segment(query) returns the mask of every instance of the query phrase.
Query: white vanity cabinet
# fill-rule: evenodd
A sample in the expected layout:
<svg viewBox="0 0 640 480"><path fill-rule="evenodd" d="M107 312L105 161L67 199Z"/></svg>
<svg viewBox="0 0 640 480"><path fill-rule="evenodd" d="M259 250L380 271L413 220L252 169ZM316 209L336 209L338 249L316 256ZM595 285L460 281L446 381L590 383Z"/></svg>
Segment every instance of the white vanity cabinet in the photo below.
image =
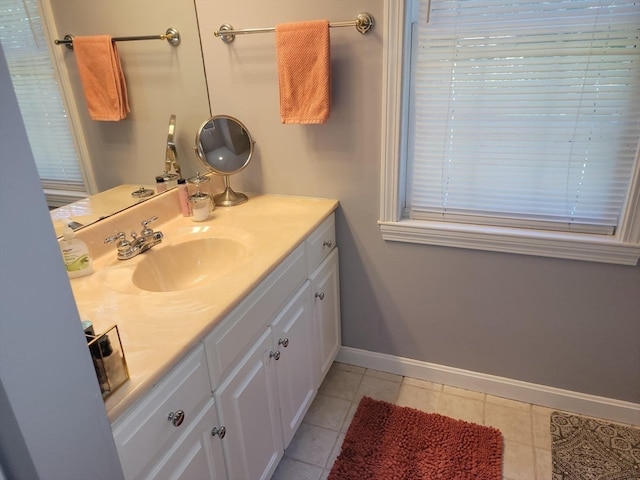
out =
<svg viewBox="0 0 640 480"><path fill-rule="evenodd" d="M223 445L229 479L243 478L260 479L270 478L311 404L328 368L333 361L340 343L340 327L337 255L334 220L331 214L251 295L256 298L248 298L205 341L205 348L210 359L209 365L214 386L218 378L225 378L214 390L220 420L227 432ZM235 353L227 355L237 359L237 350L247 352L227 374L227 365L220 353L219 347ZM258 337L248 350L221 343L232 339L245 340Z"/></svg>
<svg viewBox="0 0 640 480"><path fill-rule="evenodd" d="M146 479L182 479L186 480L199 479L223 480L227 478L221 443L221 439L216 437L220 429L214 400L210 399L205 408L197 415L192 424L171 447L162 459L150 467L139 477Z"/></svg>
<svg viewBox="0 0 640 480"><path fill-rule="evenodd" d="M340 346L340 326L337 249L335 245L334 215L332 213L306 240L299 245L206 336L203 341L136 403L112 424L114 436L126 479L212 479L216 480L269 479L273 473L311 404L324 377Z"/></svg>
<svg viewBox="0 0 640 480"><path fill-rule="evenodd" d="M226 478L220 439L211 435L212 429L220 426L211 393L204 348L200 345L166 375L144 398L116 421L112 426L115 442L126 479L142 478L213 478L217 480ZM195 471L203 474L196 477L192 476Z"/></svg>
<svg viewBox="0 0 640 480"><path fill-rule="evenodd" d="M279 415L274 370L274 361L268 357L272 347L271 330L267 329L242 360L233 372L216 391L214 395L219 408L221 420L227 432L223 442L228 479L269 479L282 456L283 448L279 425Z"/></svg>
<svg viewBox="0 0 640 480"><path fill-rule="evenodd" d="M312 273L310 277L313 307L314 343L313 347L317 350L317 360L315 373L318 387L326 375L341 346L341 329L339 279L338 249L334 248L325 260Z"/></svg>
<svg viewBox="0 0 640 480"><path fill-rule="evenodd" d="M318 386L315 375L317 357L313 353L315 348L314 341L314 329L309 282L307 281L291 300L272 324L273 353L269 357L274 359L276 366L277 390L279 402L283 444L285 450L289 444L314 398Z"/></svg>
<svg viewBox="0 0 640 480"><path fill-rule="evenodd" d="M303 285L271 323L234 370L215 391L215 397L227 434L223 441L229 479L242 478L267 479L271 476L315 396L317 386L314 382L313 327L313 318L310 308L309 281Z"/></svg>

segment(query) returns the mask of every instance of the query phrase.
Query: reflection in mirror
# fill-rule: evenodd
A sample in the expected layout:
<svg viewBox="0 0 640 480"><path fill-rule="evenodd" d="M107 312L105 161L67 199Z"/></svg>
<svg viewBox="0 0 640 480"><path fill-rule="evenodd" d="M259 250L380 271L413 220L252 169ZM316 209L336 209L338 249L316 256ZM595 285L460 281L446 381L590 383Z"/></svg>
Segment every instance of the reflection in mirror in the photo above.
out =
<svg viewBox="0 0 640 480"><path fill-rule="evenodd" d="M216 205L227 207L241 204L249 200L245 194L232 191L228 177L243 170L249 163L253 154L254 142L248 130L240 121L233 117L224 115L217 115L204 122L196 134L195 145L194 149L199 160L203 166L216 174L224 177L224 192L213 197Z"/></svg>
<svg viewBox="0 0 640 480"><path fill-rule="evenodd" d="M66 225L74 230L93 223L143 201L176 185L178 179L183 178L179 163L175 140L176 115L172 114L169 120L164 167L164 172L155 179L161 179L162 189L157 182L155 191L152 186L126 184L117 186L82 199L54 209L50 212L55 232L58 237L62 236Z"/></svg>
<svg viewBox="0 0 640 480"><path fill-rule="evenodd" d="M134 2L115 0L108 2L79 2L75 0L2 0L0 4L1 46L6 56L11 49L20 78L36 90L17 88L14 77L10 80L25 100L31 115L23 114L23 120L35 139L32 149L42 159L53 162L55 171L66 175L59 181L67 187L77 180L82 185L63 195L53 185L46 185L50 209L67 205L66 209L53 214L54 223L67 218L86 226L95 218L109 216L139 202L141 198L130 194L147 183L155 191L154 178L165 170L165 162L170 161L174 172L173 159L174 154L184 179L193 175L197 167L192 155L193 133L205 118L211 115L196 14L193 1L145 0ZM119 42L118 47L126 78L128 95L133 107L132 115L122 122L95 122L89 118L74 52L53 42L68 33L78 35L108 34L121 36L163 31L170 23L179 26L183 38L178 48L161 41ZM114 210L93 209L93 204L101 201L102 193L107 192L121 184L125 184ZM62 153L72 153L79 172L69 178L70 167L62 168L58 156ZM167 121L171 113L177 115L173 138L174 148L167 148ZM67 133L68 141L53 133L52 120L54 113ZM170 18L148 15L151 11L161 13L171 12ZM44 140L54 143L35 147ZM86 204L92 204L92 211L87 213ZM46 171L46 179L57 180ZM35 68L40 66L46 75Z"/></svg>
<svg viewBox="0 0 640 480"><path fill-rule="evenodd" d="M170 115L165 158L165 163L163 177L166 183L172 182L174 187L178 179L183 178L178 160L178 156L174 137L175 133L176 115ZM175 173L171 173L172 167Z"/></svg>
<svg viewBox="0 0 640 480"><path fill-rule="evenodd" d="M57 237L62 236L65 226L69 225L73 230L89 225L147 199L154 195L154 191L151 186L143 186L131 184L123 184L50 211L52 221Z"/></svg>

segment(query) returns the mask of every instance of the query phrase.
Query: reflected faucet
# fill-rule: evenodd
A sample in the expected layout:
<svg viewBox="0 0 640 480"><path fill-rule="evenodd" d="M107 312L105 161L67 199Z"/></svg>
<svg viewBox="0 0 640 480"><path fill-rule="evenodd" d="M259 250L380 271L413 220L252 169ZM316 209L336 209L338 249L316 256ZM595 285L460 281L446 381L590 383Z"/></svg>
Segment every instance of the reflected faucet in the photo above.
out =
<svg viewBox="0 0 640 480"><path fill-rule="evenodd" d="M183 178L181 173L174 136L176 120L176 115L172 114L170 118L166 149L164 169L164 177L168 179ZM174 169L175 173L171 173L172 168Z"/></svg>
<svg viewBox="0 0 640 480"><path fill-rule="evenodd" d="M148 225L159 218L156 215L142 222L142 230L139 236L134 232L131 233L131 240L127 240L125 232L119 232L112 236L108 237L104 240L105 244L117 241L117 259L124 260L130 259L150 249L154 246L162 242L163 232L154 232Z"/></svg>

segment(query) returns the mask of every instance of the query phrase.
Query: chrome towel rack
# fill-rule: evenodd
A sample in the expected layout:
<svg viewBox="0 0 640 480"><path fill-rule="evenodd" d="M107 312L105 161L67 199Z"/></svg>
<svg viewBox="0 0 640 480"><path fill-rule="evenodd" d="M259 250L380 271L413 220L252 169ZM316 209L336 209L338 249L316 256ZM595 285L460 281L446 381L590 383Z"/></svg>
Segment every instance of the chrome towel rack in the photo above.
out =
<svg viewBox="0 0 640 480"><path fill-rule="evenodd" d="M181 39L180 34L178 30L174 28L168 28L164 34L145 36L138 36L116 37L112 38L112 41L118 42L127 41L150 40L167 40L167 42L173 46L179 46ZM65 45L68 49L73 49L73 35L68 34L65 35L63 40L57 39L53 42L57 45Z"/></svg>
<svg viewBox="0 0 640 480"><path fill-rule="evenodd" d="M267 33L271 32L275 32L275 27L246 29L236 30L229 24L222 24L220 29L214 32L214 36L219 38L226 43L230 43L234 41L236 35L241 34ZM374 17L368 13L364 12L357 15L356 19L351 21L334 22L330 22L329 27L333 28L338 27L343 27L354 26L359 33L364 34L369 32L374 25Z"/></svg>

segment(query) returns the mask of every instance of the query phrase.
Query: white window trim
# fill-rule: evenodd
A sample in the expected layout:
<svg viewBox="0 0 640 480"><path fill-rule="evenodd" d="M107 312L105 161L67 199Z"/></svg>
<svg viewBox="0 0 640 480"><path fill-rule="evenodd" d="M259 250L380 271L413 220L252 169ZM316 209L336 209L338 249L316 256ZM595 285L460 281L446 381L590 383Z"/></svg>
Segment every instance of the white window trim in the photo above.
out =
<svg viewBox="0 0 640 480"><path fill-rule="evenodd" d="M378 223L384 240L541 256L627 265L637 265L640 255L640 162L638 158L640 149L636 151L636 159L629 192L619 227L613 236L582 234L429 221L402 219L402 200L404 196L404 146L405 128L402 108L407 90L404 83L408 77L405 73L406 66L403 62L403 48L410 32L405 32L403 25L410 0L384 0L386 37L383 46L383 66L381 190L380 217Z"/></svg>
<svg viewBox="0 0 640 480"><path fill-rule="evenodd" d="M67 69L64 67L66 47L55 45L53 39L61 37L56 30L54 18L50 2L43 0L37 0L46 34L50 40L49 47L53 61L54 72L61 88L61 97L69 118L72 137L75 145L86 191L86 194L81 198L86 198L87 194L91 195L98 193L98 188L90 158L89 148L85 139L85 133L80 119L79 108L74 97ZM53 201L69 203L78 200L76 193L57 191L50 191Z"/></svg>

